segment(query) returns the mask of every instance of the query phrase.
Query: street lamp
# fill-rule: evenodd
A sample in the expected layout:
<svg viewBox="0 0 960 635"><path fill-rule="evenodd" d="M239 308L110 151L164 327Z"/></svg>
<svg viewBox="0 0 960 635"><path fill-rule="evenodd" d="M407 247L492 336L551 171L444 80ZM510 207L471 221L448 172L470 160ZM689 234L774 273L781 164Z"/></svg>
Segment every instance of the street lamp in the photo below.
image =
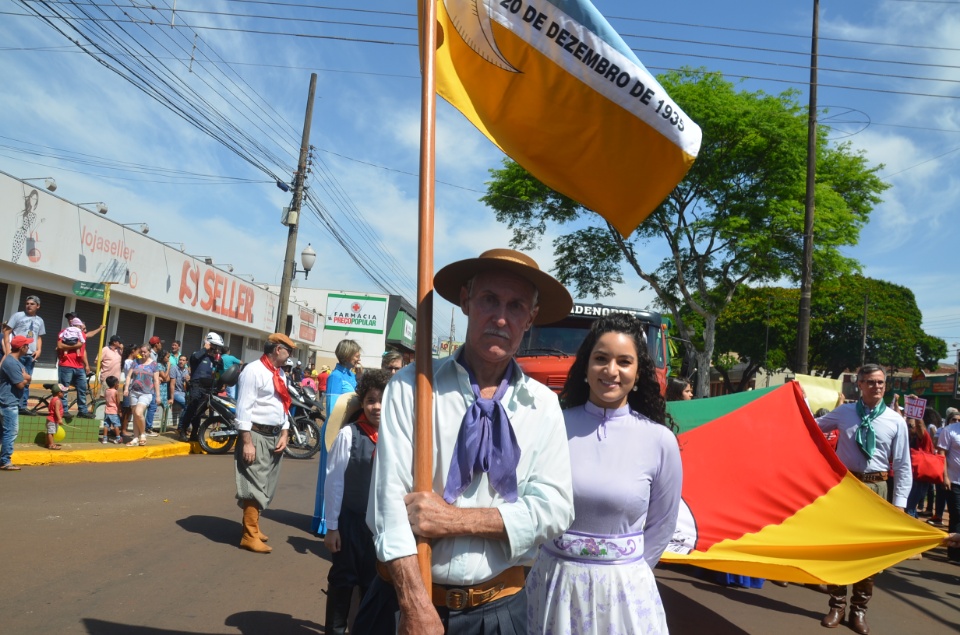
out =
<svg viewBox="0 0 960 635"><path fill-rule="evenodd" d="M84 205L96 205L96 211L101 214L104 215L108 213L108 208L106 204L102 202L77 203L78 207L82 207Z"/></svg>
<svg viewBox="0 0 960 635"><path fill-rule="evenodd" d="M48 191L52 192L56 191L57 187L57 183L53 177L31 177L33 178L20 179L25 182L27 181L38 180L44 180L44 186Z"/></svg>
<svg viewBox="0 0 960 635"><path fill-rule="evenodd" d="M294 262L293 277L295 280L296 273L300 272L304 273L304 278L307 279L309 273L312 269L316 261L317 257L316 251L312 249L311 244L308 243L308 245L301 253L301 262L303 269L298 271Z"/></svg>
<svg viewBox="0 0 960 635"><path fill-rule="evenodd" d="M148 234L150 229L148 223L129 223L127 224L121 224L121 226L126 227L131 227L137 225L140 232L144 234Z"/></svg>

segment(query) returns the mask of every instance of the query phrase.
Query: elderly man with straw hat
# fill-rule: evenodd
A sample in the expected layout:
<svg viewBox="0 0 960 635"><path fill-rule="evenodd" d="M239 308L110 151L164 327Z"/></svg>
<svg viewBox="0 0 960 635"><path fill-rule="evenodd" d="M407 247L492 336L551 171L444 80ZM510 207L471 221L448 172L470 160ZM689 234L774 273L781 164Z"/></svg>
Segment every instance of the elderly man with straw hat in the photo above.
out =
<svg viewBox="0 0 960 635"><path fill-rule="evenodd" d="M414 368L405 366L387 385L383 399L379 439L367 515L379 562L385 563L363 601L354 630L359 633L456 634L525 632L526 616L523 565L530 563L540 544L564 531L573 521L571 473L563 419L557 398L548 388L525 375L513 359L525 332L533 325L554 322L568 315L573 303L567 290L526 255L509 249L493 249L473 258L449 264L438 272L433 282L439 295L459 306L468 319L465 343L454 356L434 362L433 491L413 493ZM417 566L416 537L431 539L433 588L425 588Z"/></svg>
<svg viewBox="0 0 960 635"><path fill-rule="evenodd" d="M269 553L273 549L265 544L268 538L259 530L260 515L274 497L279 477L281 459L287 443L289 423L287 416L291 402L283 367L296 345L289 337L282 333L275 333L269 336L264 346L264 354L258 361L248 364L240 374L237 387L236 420L240 436L235 455L237 498L238 504L243 510L243 531L240 547L258 553Z"/></svg>

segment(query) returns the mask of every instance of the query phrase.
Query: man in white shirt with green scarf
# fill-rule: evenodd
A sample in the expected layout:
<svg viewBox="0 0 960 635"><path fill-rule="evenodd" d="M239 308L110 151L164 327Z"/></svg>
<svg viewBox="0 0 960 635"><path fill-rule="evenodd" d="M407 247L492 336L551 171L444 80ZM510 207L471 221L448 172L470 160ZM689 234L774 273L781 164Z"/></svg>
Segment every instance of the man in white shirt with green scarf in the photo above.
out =
<svg viewBox="0 0 960 635"><path fill-rule="evenodd" d="M858 386L861 396L856 403L842 405L816 421L823 432L838 431L837 456L850 472L881 497L887 499L888 479L892 476L894 483L892 502L896 506L904 509L912 484L912 473L907 425L903 417L884 403L885 381L885 370L877 364L866 364L857 373ZM867 604L872 596L875 575L854 584L848 625L856 634L865 635L869 632L865 617ZM830 610L821 622L824 627L835 628L843 622L846 606L846 586L829 585Z"/></svg>

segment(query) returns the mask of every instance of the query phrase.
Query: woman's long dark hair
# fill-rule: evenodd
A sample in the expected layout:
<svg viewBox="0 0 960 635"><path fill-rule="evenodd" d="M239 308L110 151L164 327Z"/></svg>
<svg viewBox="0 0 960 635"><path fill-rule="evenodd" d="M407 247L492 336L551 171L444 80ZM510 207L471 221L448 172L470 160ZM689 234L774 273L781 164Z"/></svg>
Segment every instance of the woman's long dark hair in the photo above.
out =
<svg viewBox="0 0 960 635"><path fill-rule="evenodd" d="M690 386L690 382L682 379L674 378L669 378L667 383L666 398L667 401L680 401L684 400L683 394L686 388Z"/></svg>
<svg viewBox="0 0 960 635"><path fill-rule="evenodd" d="M585 380L590 356L599 338L609 332L620 333L630 336L634 343L637 352L638 368L637 390L628 392L628 405L637 412L660 424L667 425L665 403L657 377L654 364L647 351L644 336L645 326L640 320L627 314L616 313L597 319L579 348L560 396L561 402L564 408L571 408L585 404L589 400L590 388Z"/></svg>

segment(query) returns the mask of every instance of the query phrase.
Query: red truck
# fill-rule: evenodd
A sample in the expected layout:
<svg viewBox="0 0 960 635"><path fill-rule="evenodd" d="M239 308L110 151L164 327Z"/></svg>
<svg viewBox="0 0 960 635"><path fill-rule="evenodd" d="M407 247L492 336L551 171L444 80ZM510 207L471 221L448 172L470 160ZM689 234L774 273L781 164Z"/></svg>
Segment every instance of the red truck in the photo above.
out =
<svg viewBox="0 0 960 635"><path fill-rule="evenodd" d="M593 321L611 313L627 313L640 319L646 326L646 339L648 352L655 365L662 392L665 392L669 358L667 342L667 323L660 313L623 307L613 307L600 304L587 304L575 303L571 313L561 321L546 325L534 325L525 336L516 357L517 361L525 373L559 393L563 386L577 351Z"/></svg>

